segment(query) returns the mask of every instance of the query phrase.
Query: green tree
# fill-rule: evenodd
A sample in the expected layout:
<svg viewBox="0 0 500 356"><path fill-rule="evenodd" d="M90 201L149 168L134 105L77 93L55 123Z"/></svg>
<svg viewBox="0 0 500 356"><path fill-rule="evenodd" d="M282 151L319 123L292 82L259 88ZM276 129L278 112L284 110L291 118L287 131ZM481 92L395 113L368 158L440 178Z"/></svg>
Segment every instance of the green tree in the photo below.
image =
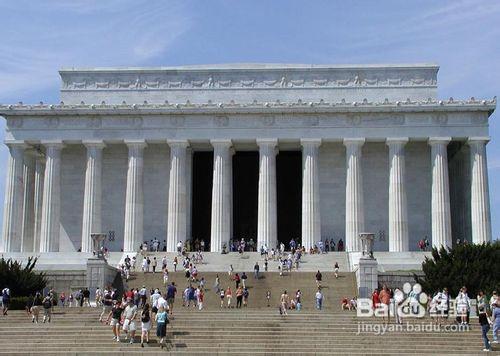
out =
<svg viewBox="0 0 500 356"><path fill-rule="evenodd" d="M450 249L443 248L439 249L433 248L432 253L432 258L426 258L422 265L424 276L421 277L414 275L416 281L422 285L423 290L432 295L446 286L452 295L456 295L462 286L466 286L470 297L475 296L480 289L489 294L494 290L498 290L500 283L500 275L498 268L500 261L500 241L493 242L495 243L479 244L463 244L457 245Z"/></svg>
<svg viewBox="0 0 500 356"><path fill-rule="evenodd" d="M23 266L20 262L10 259L6 260L3 256L0 260L0 289L8 286L13 297L17 297L28 296L44 289L47 284L47 280L45 274L42 272L33 271L38 258L32 257L28 258L27 264Z"/></svg>

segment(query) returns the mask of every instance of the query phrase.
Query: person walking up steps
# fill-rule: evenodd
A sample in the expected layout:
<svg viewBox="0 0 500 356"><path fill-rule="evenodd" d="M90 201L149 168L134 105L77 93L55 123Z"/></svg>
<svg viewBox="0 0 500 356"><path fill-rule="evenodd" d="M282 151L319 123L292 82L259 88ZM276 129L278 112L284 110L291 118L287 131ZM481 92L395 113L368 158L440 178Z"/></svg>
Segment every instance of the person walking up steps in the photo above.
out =
<svg viewBox="0 0 500 356"><path fill-rule="evenodd" d="M287 312L289 301L289 297L286 290L284 290L284 291L280 298L280 314L284 316L288 315Z"/></svg>
<svg viewBox="0 0 500 356"><path fill-rule="evenodd" d="M225 295L225 291L222 289L221 288L219 292L220 300L220 308L223 308L224 304Z"/></svg>
<svg viewBox="0 0 500 356"><path fill-rule="evenodd" d="M126 341L128 338L129 332L130 334L130 344L133 344L134 342L136 327L135 322L135 318L137 313L137 309L138 309L136 305L134 305L132 299L129 298L127 301L128 305L125 308L124 312L123 331L124 331L126 336L125 339Z"/></svg>
<svg viewBox="0 0 500 356"><path fill-rule="evenodd" d="M316 283L318 288L320 288L321 287L322 275L320 271L318 270L315 277L316 279Z"/></svg>
<svg viewBox="0 0 500 356"><path fill-rule="evenodd" d="M229 286L226 290L225 295L226 295L227 303L227 308L231 308L232 295L232 291L230 287Z"/></svg>
<svg viewBox="0 0 500 356"><path fill-rule="evenodd" d="M269 289L266 293L267 307L270 307L271 291Z"/></svg>
<svg viewBox="0 0 500 356"><path fill-rule="evenodd" d="M115 300L113 303L113 307L111 311L108 316L108 320L111 318L110 324L114 337L112 338L118 342L120 341L120 322L123 311L123 309L121 305L121 302Z"/></svg>
<svg viewBox="0 0 500 356"><path fill-rule="evenodd" d="M146 343L149 343L149 334L151 327L151 317L148 303L146 303L143 310L141 314L141 347L144 347L144 340L146 340Z"/></svg>
<svg viewBox="0 0 500 356"><path fill-rule="evenodd" d="M322 310L323 300L323 295L321 291L321 288L318 288L316 294L315 293L316 303L316 309L321 310Z"/></svg>
<svg viewBox="0 0 500 356"><path fill-rule="evenodd" d="M111 293L108 289L104 291L103 302L103 308L99 318L99 322L102 322L103 320L103 316L105 315L109 315L113 305L112 300ZM107 322L109 319L106 320L106 321Z"/></svg>
<svg viewBox="0 0 500 356"><path fill-rule="evenodd" d="M334 274L336 279L338 278L339 267L338 262L335 262L334 270Z"/></svg>
<svg viewBox="0 0 500 356"><path fill-rule="evenodd" d="M5 287L2 291L2 299L3 311L3 315L8 315L8 311L10 304L10 289L7 287Z"/></svg>
<svg viewBox="0 0 500 356"><path fill-rule="evenodd" d="M44 299L42 303L44 311L43 323L48 322L50 323L51 321L52 303L52 299L50 295L47 295Z"/></svg>
<svg viewBox="0 0 500 356"><path fill-rule="evenodd" d="M162 350L165 346L166 329L168 321L168 315L166 310L162 307L161 306L156 316L157 328L156 336L161 339L159 339L159 343Z"/></svg>
<svg viewBox="0 0 500 356"><path fill-rule="evenodd" d="M243 296L243 288L241 286L237 288L236 295L236 299L237 301L236 308L241 308L242 304Z"/></svg>

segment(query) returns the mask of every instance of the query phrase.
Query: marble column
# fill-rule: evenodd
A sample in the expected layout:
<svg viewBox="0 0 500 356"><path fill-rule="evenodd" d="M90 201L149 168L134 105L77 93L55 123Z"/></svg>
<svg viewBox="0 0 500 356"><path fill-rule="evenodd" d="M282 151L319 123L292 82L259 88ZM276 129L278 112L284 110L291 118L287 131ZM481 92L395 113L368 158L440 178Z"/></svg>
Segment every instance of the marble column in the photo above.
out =
<svg viewBox="0 0 500 356"><path fill-rule="evenodd" d="M137 251L143 242L143 221L144 199L143 193L144 149L146 146L145 140L141 140L133 141L124 141L128 147L128 164L125 209L124 232L124 252L130 252Z"/></svg>
<svg viewBox="0 0 500 356"><path fill-rule="evenodd" d="M9 153L5 186L5 197L2 234L0 252L18 252L21 250L22 226L22 213L24 193L23 174L23 166L24 152L27 145L22 141L7 142Z"/></svg>
<svg viewBox="0 0 500 356"><path fill-rule="evenodd" d="M189 144L187 140L171 140L167 141L170 147L170 165L169 188L168 204L167 235L167 251L172 252L176 251L176 246L179 241L185 242L187 237L187 202L186 195L187 191L186 182L186 157Z"/></svg>
<svg viewBox="0 0 500 356"><path fill-rule="evenodd" d="M389 252L400 252L409 250L408 222L407 209L407 200L405 182L405 152L404 148L409 138L388 138L386 142L389 147L389 163L390 167L389 182Z"/></svg>
<svg viewBox="0 0 500 356"><path fill-rule="evenodd" d="M190 240L192 239L192 180L192 165L193 153L192 148L188 147L186 150L186 238Z"/></svg>
<svg viewBox="0 0 500 356"><path fill-rule="evenodd" d="M257 144L259 147L259 172L258 195L258 224L257 249L265 245L269 248L275 248L277 244L277 202L276 179L276 167L277 139L257 139Z"/></svg>
<svg viewBox="0 0 500 356"><path fill-rule="evenodd" d="M44 181L40 238L40 252L57 252L59 249L60 227L60 212L61 156L63 145L61 141L54 141L50 142L41 142L46 148L46 163Z"/></svg>
<svg viewBox="0 0 500 356"><path fill-rule="evenodd" d="M492 238L489 193L488 177L486 153L486 145L489 141L489 137L471 137L467 140L470 147L471 173L471 212L472 234L472 243L479 244L487 242L491 242Z"/></svg>
<svg viewBox="0 0 500 356"><path fill-rule="evenodd" d="M31 151L26 151L24 157L23 172L24 192L23 203L22 234L21 252L33 252L34 242L34 190L35 168L35 152Z"/></svg>
<svg viewBox="0 0 500 356"><path fill-rule="evenodd" d="M448 167L447 146L452 137L431 137L428 142L431 147L432 183L431 209L432 213L431 217L432 223L432 246L438 248L452 246L452 240L449 183Z"/></svg>
<svg viewBox="0 0 500 356"><path fill-rule="evenodd" d="M33 252L40 252L40 243L41 221L43 201L44 173L45 175L45 158L42 154L38 154L35 161L34 191L34 237Z"/></svg>
<svg viewBox="0 0 500 356"><path fill-rule="evenodd" d="M210 140L214 150L213 177L212 199L211 218L211 252L221 252L224 244L229 248L230 232L231 226L230 222L231 214L231 179L232 181L231 170L232 161L231 148L232 144L231 140Z"/></svg>
<svg viewBox="0 0 500 356"><path fill-rule="evenodd" d="M302 244L308 251L317 242L321 239L321 226L320 205L319 182L319 147L321 144L321 139L301 139L302 151L302 233Z"/></svg>
<svg viewBox="0 0 500 356"><path fill-rule="evenodd" d="M92 252L93 243L91 237L91 233L101 233L101 206L102 184L102 151L105 145L102 141L85 141L84 144L87 150L87 156L85 176L85 181L82 226L81 252Z"/></svg>
<svg viewBox="0 0 500 356"><path fill-rule="evenodd" d="M346 148L346 202L345 229L346 251L361 251L361 245L359 237L359 233L364 232L364 199L363 192L362 165L361 161L362 157L362 147L365 141L365 138L346 138L343 142Z"/></svg>

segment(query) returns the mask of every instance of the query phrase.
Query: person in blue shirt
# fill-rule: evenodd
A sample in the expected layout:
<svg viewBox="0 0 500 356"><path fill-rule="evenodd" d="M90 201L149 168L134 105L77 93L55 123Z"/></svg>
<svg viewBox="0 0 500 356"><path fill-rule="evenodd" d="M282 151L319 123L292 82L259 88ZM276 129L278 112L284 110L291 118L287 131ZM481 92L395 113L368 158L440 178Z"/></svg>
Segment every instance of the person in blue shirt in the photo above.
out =
<svg viewBox="0 0 500 356"><path fill-rule="evenodd" d="M161 338L160 339L159 342L161 348L165 347L165 343L164 343L166 335L166 326L168 322L168 314L164 307L161 307L156 315L157 329L157 337Z"/></svg>

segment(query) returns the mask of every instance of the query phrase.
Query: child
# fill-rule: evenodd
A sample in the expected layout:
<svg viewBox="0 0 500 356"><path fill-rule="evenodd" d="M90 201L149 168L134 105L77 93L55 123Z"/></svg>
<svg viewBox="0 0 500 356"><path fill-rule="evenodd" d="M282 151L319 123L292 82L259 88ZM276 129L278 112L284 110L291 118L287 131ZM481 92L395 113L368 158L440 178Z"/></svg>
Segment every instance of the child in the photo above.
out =
<svg viewBox="0 0 500 356"><path fill-rule="evenodd" d="M266 292L267 306L268 307L270 307L270 303L271 293L269 290Z"/></svg>

